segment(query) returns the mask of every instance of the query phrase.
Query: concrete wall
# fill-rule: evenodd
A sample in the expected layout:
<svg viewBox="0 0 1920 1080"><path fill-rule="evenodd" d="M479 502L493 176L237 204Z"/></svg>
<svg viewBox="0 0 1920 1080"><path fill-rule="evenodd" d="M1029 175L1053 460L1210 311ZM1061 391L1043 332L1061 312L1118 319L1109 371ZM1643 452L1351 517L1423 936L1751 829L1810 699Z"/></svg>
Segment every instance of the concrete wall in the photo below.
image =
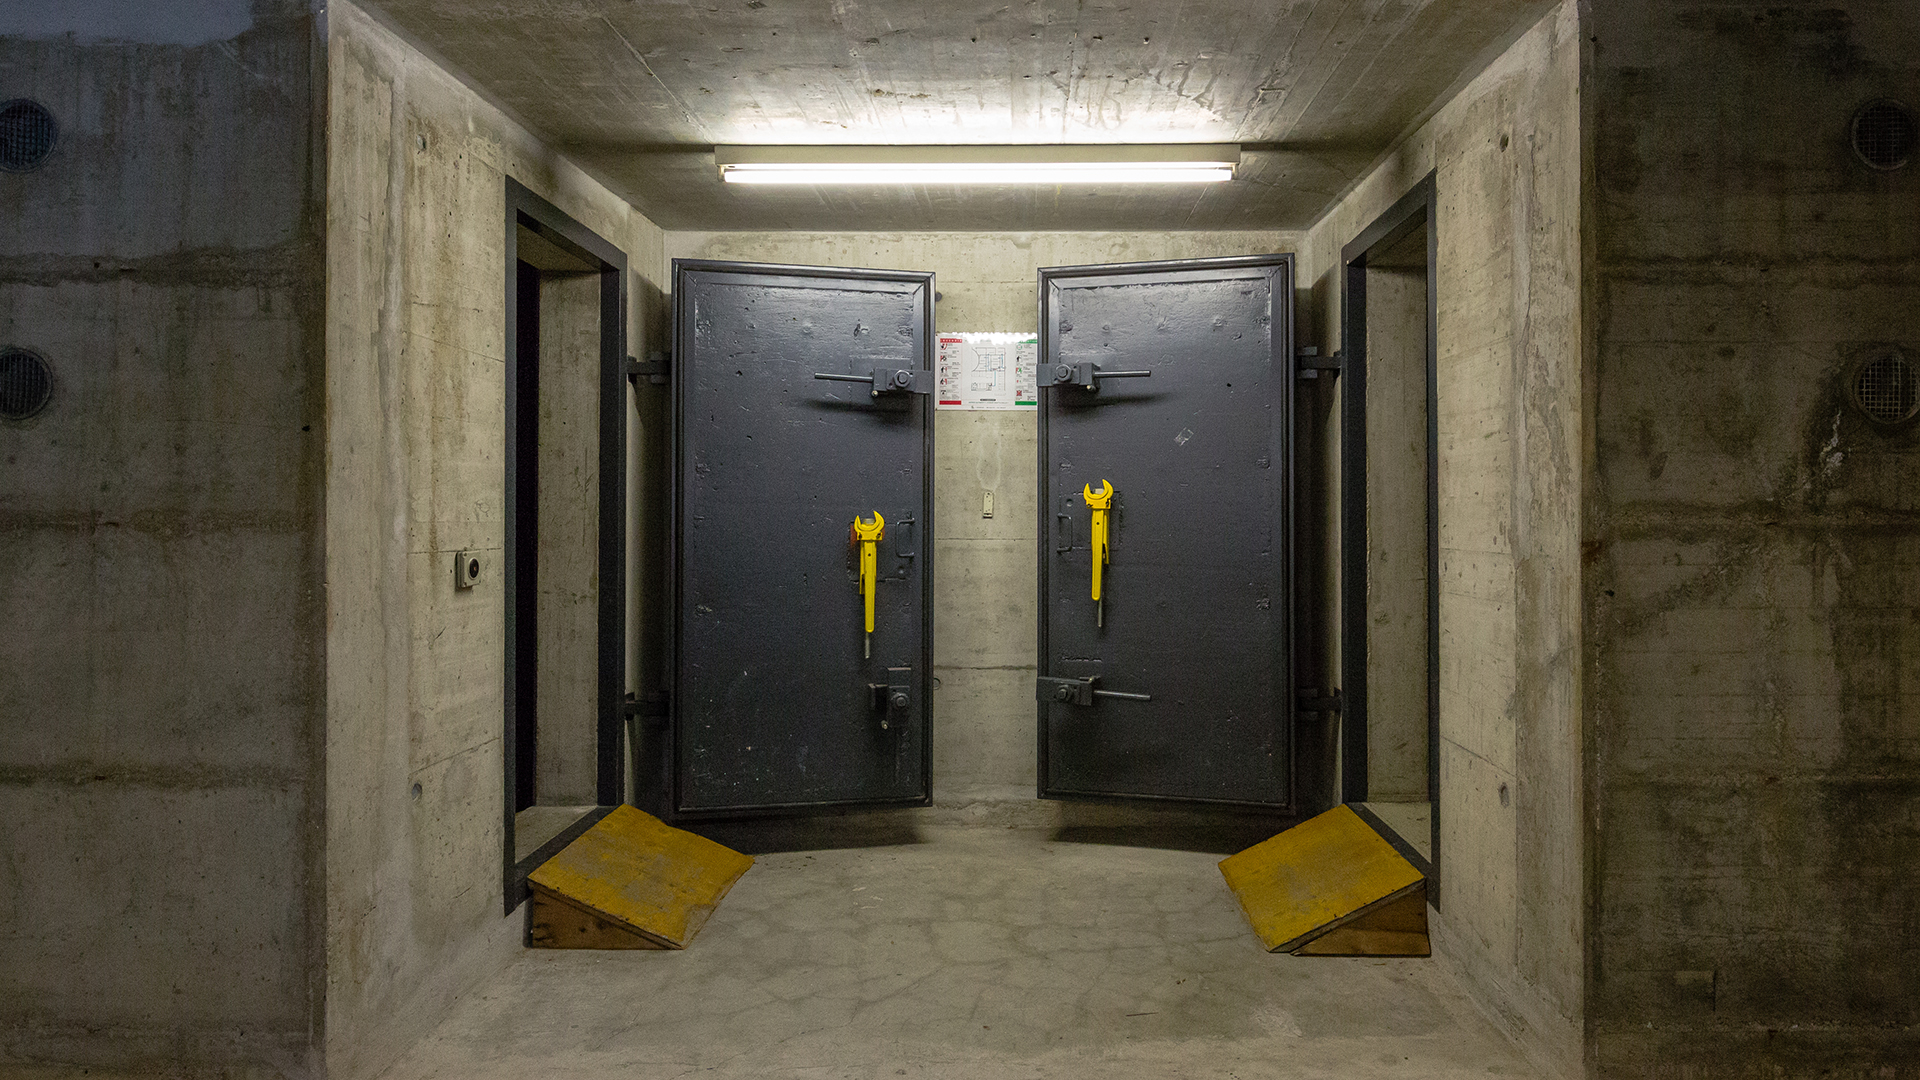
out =
<svg viewBox="0 0 1920 1080"><path fill-rule="evenodd" d="M429 1027L446 1003L498 969L519 945L521 921L501 914L503 581L505 245L504 177L513 176L624 250L637 270L660 266L660 233L642 217L358 8L336 1L329 16L327 469L328 689L326 1028L329 1076L368 1076ZM495 571L471 591L455 592L450 553L461 548L482 552ZM636 301L632 343L638 347L659 293L637 272L629 284Z"/></svg>
<svg viewBox="0 0 1920 1080"><path fill-rule="evenodd" d="M151 1075L176 1069L250 1078L310 1076L319 1021L319 850L323 602L320 572L322 449L321 169L315 138L317 23L304 0L199 5L170 19L146 19L143 4L94 3L82 19L61 5L22 7L0 39L0 100L26 96L47 104L61 128L59 145L37 172L0 174L0 341L39 351L54 369L55 397L29 422L0 422L0 728L0 1074L61 1062L95 1076Z"/></svg>
<svg viewBox="0 0 1920 1080"><path fill-rule="evenodd" d="M1594 1076L1914 1076L1920 1057L1920 889L1920 515L1920 428L1879 429L1847 402L1852 364L1879 345L1896 344L1920 358L1920 167L1877 173L1854 160L1847 137L1854 109L1884 95L1920 108L1920 23L1910 2L1835 0L1815 6L1725 2L1595 4L1593 89L1596 387L1591 402L1596 450L1588 485L1585 661L1592 744L1593 949L1590 1009Z"/></svg>
<svg viewBox="0 0 1920 1080"><path fill-rule="evenodd" d="M542 806L591 806L597 803L599 512L600 458L600 275L596 274L543 274L540 288L537 533L537 736L535 802Z"/></svg>
<svg viewBox="0 0 1920 1080"><path fill-rule="evenodd" d="M951 806L1032 800L1036 776L1034 682L1036 653L1037 413L939 411L936 415L936 521L934 779L936 804ZM937 273L936 331L1037 331L1036 273L1039 267L1293 251L1299 236L1283 232L975 234L871 233L667 233L668 257L927 270ZM995 491L995 517L980 516L984 489ZM1053 814L1058 803L1029 810Z"/></svg>
<svg viewBox="0 0 1920 1080"><path fill-rule="evenodd" d="M1438 911L1433 921L1436 955L1456 971L1485 1008L1536 1055L1544 1070L1570 1075L1579 1069L1584 988L1579 575L1582 362L1581 241L1581 32L1579 11L1569 0L1524 34L1388 157L1311 232L1305 254L1324 346L1337 345L1339 250L1430 171L1437 172L1438 265L1441 768Z"/></svg>
<svg viewBox="0 0 1920 1080"><path fill-rule="evenodd" d="M1427 426L1427 273L1368 267L1367 274L1366 496L1367 636L1368 800L1387 802L1425 802L1429 797ZM1424 228L1411 237L1424 267L1426 239Z"/></svg>

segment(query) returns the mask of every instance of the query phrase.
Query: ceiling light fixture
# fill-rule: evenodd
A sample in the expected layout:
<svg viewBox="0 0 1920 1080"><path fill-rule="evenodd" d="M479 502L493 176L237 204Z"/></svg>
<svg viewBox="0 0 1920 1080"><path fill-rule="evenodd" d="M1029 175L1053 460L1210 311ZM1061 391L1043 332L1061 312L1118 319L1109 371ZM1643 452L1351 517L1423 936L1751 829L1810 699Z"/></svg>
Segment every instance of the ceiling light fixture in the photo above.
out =
<svg viewBox="0 0 1920 1080"><path fill-rule="evenodd" d="M1118 184L1219 182L1231 180L1240 155L1238 144L935 146L716 146L715 157L721 178L729 183L807 185L996 184Z"/></svg>

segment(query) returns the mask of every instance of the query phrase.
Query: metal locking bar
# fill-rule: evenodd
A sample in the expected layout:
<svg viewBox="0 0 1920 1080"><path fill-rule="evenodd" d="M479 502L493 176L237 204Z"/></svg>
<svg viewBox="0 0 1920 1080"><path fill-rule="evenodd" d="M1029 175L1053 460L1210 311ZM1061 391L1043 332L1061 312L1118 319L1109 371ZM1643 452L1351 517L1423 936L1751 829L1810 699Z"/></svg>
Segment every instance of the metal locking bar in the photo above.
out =
<svg viewBox="0 0 1920 1080"><path fill-rule="evenodd" d="M868 383L872 388L872 394L877 396L883 393L901 392L919 394L927 394L932 392L932 373L926 370L904 369L875 369L871 375L853 375L819 372L812 374L815 380Z"/></svg>
<svg viewBox="0 0 1920 1080"><path fill-rule="evenodd" d="M1082 706L1090 706L1096 703L1096 698L1107 698L1144 702L1153 700L1151 695L1097 689L1100 676L1091 676L1077 679L1040 676L1036 681L1036 695L1039 700Z"/></svg>
<svg viewBox="0 0 1920 1080"><path fill-rule="evenodd" d="M1039 373L1040 386L1074 385L1089 392L1099 392L1099 380L1110 378L1139 378L1150 377L1151 370L1101 370L1097 364L1089 362L1072 364L1057 364Z"/></svg>

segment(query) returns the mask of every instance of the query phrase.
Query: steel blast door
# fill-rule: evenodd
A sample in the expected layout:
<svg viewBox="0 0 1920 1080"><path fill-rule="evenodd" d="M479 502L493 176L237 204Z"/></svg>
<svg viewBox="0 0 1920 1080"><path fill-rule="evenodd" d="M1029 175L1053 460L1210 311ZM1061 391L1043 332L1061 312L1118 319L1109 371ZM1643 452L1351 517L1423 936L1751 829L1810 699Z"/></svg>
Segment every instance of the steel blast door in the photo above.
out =
<svg viewBox="0 0 1920 1080"><path fill-rule="evenodd" d="M1039 757L1041 797L1135 797L1286 807L1291 804L1292 716L1290 605L1292 256L1256 257L1040 270L1041 374L1041 445ZM1101 603L1092 600L1094 510L1085 493L1103 494L1112 489Z"/></svg>
<svg viewBox="0 0 1920 1080"><path fill-rule="evenodd" d="M675 261L675 514L672 560L675 575L674 796L677 811L690 814L854 804L923 804L930 799L931 397L932 274ZM853 522L877 513L886 521L876 552L875 623L868 660ZM870 383L816 379L816 372L846 379L873 376L910 385L875 394Z"/></svg>

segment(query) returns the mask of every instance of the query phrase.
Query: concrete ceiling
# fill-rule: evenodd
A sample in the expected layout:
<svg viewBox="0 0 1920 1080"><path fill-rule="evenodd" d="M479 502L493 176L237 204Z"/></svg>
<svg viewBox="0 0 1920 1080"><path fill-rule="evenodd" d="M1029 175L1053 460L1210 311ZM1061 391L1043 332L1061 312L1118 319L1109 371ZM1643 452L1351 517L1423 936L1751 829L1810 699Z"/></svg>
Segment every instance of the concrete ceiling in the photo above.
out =
<svg viewBox="0 0 1920 1080"><path fill-rule="evenodd" d="M667 229L1008 230L1304 228L1442 95L1544 10L1543 0L1111 0L557 0L378 0L378 9ZM1235 181L1209 185L1049 187L751 188L719 183L710 151L715 144L1055 143L1239 142L1244 156Z"/></svg>

